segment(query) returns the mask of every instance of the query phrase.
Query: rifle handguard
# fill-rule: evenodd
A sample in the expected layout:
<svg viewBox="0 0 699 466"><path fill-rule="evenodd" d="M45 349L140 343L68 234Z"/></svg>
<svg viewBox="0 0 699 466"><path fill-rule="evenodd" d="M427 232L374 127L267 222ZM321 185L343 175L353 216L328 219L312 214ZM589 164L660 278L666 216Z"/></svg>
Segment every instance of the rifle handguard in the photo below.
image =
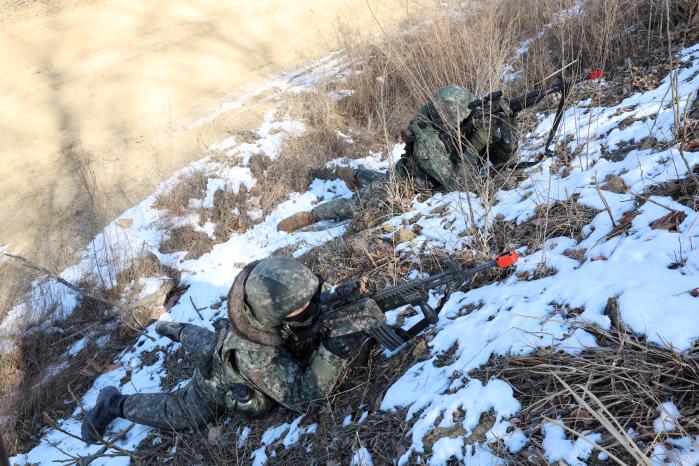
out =
<svg viewBox="0 0 699 466"><path fill-rule="evenodd" d="M331 337L335 337L360 331L365 331L385 347L393 351L431 325L439 321L439 314L447 301L451 291L469 282L472 276L494 267L503 269L514 265L520 257L516 251L510 251L478 266L465 270L455 267L425 279L419 279L372 293L362 294L357 292L360 287L354 282L340 286L333 292L322 293L319 301L321 305L321 321ZM406 305L418 306L423 314L423 318L406 331L392 328L377 318L374 323L365 317L365 322L353 321L356 307L362 308L368 306L372 308L374 316ZM427 304L430 297L430 290L441 289L444 294L436 310ZM378 305L378 310L372 307Z"/></svg>

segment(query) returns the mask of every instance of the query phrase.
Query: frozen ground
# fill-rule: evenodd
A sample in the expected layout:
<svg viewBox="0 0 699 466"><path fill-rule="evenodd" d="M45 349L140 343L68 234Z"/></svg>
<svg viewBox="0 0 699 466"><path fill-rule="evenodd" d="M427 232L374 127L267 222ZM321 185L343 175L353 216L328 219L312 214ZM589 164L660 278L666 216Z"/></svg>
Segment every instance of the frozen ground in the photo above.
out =
<svg viewBox="0 0 699 466"><path fill-rule="evenodd" d="M569 148L572 154L581 149L569 168L555 167L552 159L529 171L529 176L514 189L497 193L496 204L489 206L474 193L439 194L422 202L413 202L411 211L388 222L396 225L420 212L420 234L413 240L396 246L398 254L415 255L418 247L439 247L453 251L468 248L470 220L487 229L497 215L520 224L533 217L537 206L576 197L578 203L600 211L584 229L582 242L566 237L549 238L540 250L519 249L523 256L515 273L503 282L451 295L429 345L432 357L413 366L384 394L381 410L408 409L410 448L398 461L405 465L413 454L429 464L442 465L451 457L468 464L496 464L502 462L487 446L500 439L512 453L527 447L531 440L508 420L521 408L509 384L493 378L486 382L468 377L470 371L485 364L492 355L525 354L545 345L575 354L597 343L592 335L579 328L579 323L591 323L607 329L611 322L603 312L608 298L617 296L621 318L635 332L653 343L683 351L691 347L699 336L699 320L690 312L698 303L689 291L698 287L699 253L694 248L699 236L698 213L666 197L652 197L637 205L633 196L663 181L686 177L687 167L672 140L671 80L667 76L655 90L630 96L616 106L602 108L583 101L566 112L559 140L572 136ZM143 244L164 262L182 271L182 281L190 286L180 303L161 318L207 325L226 313L225 304L217 309L209 307L220 302L241 266L287 245L298 245L297 254L343 233L345 225L331 225L327 230L292 234L278 233L274 226L284 216L308 208L320 200L351 194L341 181L315 181L305 193L295 194L254 227L218 246L198 260L183 260L184 252L164 256L157 251L163 231L158 228L159 212L151 207L155 194L121 216L135 220L128 230L112 224L94 241L94 249ZM246 165L250 155L261 151L275 158L280 143L304 130L301 122L277 121L271 113L253 143L241 144L226 139L216 147L241 162L235 171L206 158L179 173L202 168L210 175L209 189L225 184L250 186L255 181ZM148 331L153 341L141 337L135 351L118 356L120 368L100 376L82 402L91 406L102 386L118 385L128 367L132 370L131 381L119 388L126 393L159 391L164 353L176 345L158 337L151 326ZM559 424L542 425L543 445L548 461L583 465L590 459L605 460L589 443L599 441L603 432L586 432L587 441L572 437ZM38 447L13 459L16 464L45 464L74 455L86 456L99 450L54 429L47 429ZM299 427L300 419L268 429L250 460L263 465L269 453L265 447L284 438L281 448L287 448L315 429L314 425ZM685 66L677 75L679 106L684 110L699 86L699 45L681 51L678 58ZM671 446L657 444L650 459L655 463L698 464L699 456L698 439L686 437ZM124 449L134 449L145 437L149 429L121 420L111 425L108 438L127 431L115 444ZM554 115L538 115L539 126L524 138L523 159L540 152ZM658 407L657 432L674 429L683 421L675 405L664 403ZM660 142L649 149L635 149L611 162L602 151L613 151L626 141L639 141L651 135ZM460 422L467 435L439 438L427 452L422 441L429 432L452 426ZM486 412L492 412L496 420L483 442L464 443ZM597 188L597 183L612 175L621 177L630 192L621 194ZM402 149L398 144L387 158L374 153L361 162L372 168L386 168ZM71 281L102 266L86 256L86 261L62 274ZM652 223L672 212L682 212L675 229L651 228ZM79 434L80 408L60 423L63 430ZM609 235L629 211L636 212L625 235ZM354 452L352 464L372 464L371 451L362 448ZM556 274L537 279L526 279L542 263L554 269ZM140 355L155 350L161 355L157 362L141 368ZM439 368L434 363L436 358L455 347L452 362ZM128 457L99 458L91 464L128 464ZM584 310L574 317L562 314L560 304ZM699 162L699 153L683 153L691 167ZM75 297L66 294L63 312L75 305ZM201 320L190 304L190 298L203 309ZM465 211L469 200L475 213L473 218ZM19 307L10 319L20 317L26 309ZM476 309L464 316L460 311L468 306ZM570 250L582 251L581 256L571 257ZM454 421L457 409L466 413ZM176 183L177 176L160 188ZM11 319L2 328L12 328Z"/></svg>

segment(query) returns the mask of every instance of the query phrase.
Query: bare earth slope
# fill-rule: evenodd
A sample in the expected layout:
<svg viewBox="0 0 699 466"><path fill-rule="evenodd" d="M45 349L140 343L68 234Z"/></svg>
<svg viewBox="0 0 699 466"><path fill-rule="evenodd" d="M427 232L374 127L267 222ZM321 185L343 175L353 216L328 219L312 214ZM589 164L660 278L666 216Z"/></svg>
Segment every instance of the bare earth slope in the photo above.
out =
<svg viewBox="0 0 699 466"><path fill-rule="evenodd" d="M371 33L379 29L365 0L318 1L246 0L207 1L193 0L34 2L4 0L0 20L0 54L3 58L3 72L0 76L0 179L0 244L33 257L46 257L47 251L70 251L82 246L108 221L152 191L157 183L188 162L201 156L202 145L219 140L228 132L257 126L261 109L254 99L235 109L224 111L254 83L323 55L333 48L337 18ZM382 25L396 22L415 7L408 0L370 0L373 13Z"/></svg>

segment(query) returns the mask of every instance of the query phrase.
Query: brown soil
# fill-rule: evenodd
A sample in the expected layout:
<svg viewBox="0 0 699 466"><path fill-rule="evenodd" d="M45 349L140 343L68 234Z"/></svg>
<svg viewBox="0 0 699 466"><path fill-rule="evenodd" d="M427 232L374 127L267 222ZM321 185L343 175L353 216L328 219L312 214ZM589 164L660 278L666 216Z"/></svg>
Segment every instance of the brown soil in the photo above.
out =
<svg viewBox="0 0 699 466"><path fill-rule="evenodd" d="M396 22L416 9L412 0L370 0L371 12L364 0L330 2L265 0L253 1L157 0L153 2L101 0L44 1L0 0L0 52L5 70L0 76L0 126L4 135L0 142L3 181L0 193L0 245L7 244L13 251L45 260L47 251L68 251L62 262L70 261L70 252L80 248L107 222L151 192L156 184L185 164L202 156L205 147L234 131L256 127L265 109L259 94L235 109L231 105L255 84L321 56L336 47L335 28L339 21L370 33L380 31L373 15L385 26Z"/></svg>

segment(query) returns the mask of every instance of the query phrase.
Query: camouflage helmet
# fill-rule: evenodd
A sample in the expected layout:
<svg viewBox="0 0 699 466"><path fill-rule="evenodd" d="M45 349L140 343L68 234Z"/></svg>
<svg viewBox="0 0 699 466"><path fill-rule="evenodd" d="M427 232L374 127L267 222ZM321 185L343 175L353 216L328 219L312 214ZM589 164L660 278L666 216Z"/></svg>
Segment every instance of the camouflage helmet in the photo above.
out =
<svg viewBox="0 0 699 466"><path fill-rule="evenodd" d="M258 321L264 325L273 327L279 325L285 317L311 300L319 287L319 279L306 267L293 259L280 257L276 257L263 260L253 268L245 284L245 292L246 300Z"/></svg>
<svg viewBox="0 0 699 466"><path fill-rule="evenodd" d="M468 104L475 99L473 95L463 87L456 85L449 85L439 89L434 96L427 104L427 112L430 119L435 123L439 124L443 122L442 116L448 119L447 124L457 127L463 119L467 117L469 113Z"/></svg>

